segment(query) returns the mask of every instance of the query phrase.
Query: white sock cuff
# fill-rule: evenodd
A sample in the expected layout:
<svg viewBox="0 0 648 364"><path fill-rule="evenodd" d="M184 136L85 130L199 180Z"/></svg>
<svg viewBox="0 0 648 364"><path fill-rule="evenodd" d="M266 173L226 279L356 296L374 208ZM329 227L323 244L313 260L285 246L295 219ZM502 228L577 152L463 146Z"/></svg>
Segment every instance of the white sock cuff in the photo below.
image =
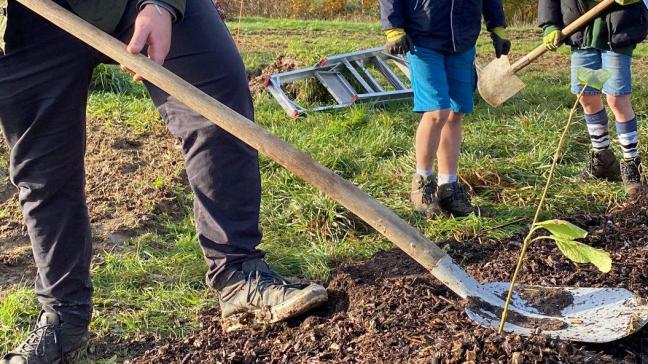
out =
<svg viewBox="0 0 648 364"><path fill-rule="evenodd" d="M426 178L428 178L434 175L434 174L433 170L429 169L420 168L416 168L416 173Z"/></svg>
<svg viewBox="0 0 648 364"><path fill-rule="evenodd" d="M443 174L439 173L437 176L437 180L439 185L447 184L449 183L453 183L457 181L457 174Z"/></svg>

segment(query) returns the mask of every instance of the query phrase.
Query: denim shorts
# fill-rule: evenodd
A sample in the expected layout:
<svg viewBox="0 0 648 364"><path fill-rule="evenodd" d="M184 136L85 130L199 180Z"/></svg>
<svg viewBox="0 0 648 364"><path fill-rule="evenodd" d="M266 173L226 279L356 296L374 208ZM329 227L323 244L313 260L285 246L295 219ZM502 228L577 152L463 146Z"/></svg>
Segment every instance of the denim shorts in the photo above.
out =
<svg viewBox="0 0 648 364"><path fill-rule="evenodd" d="M474 63L476 52L475 48L459 53L448 53L416 46L415 54L407 53L410 70L412 87L414 95L414 112L423 112L450 109L454 112L469 113L473 111L474 93L476 82L476 73Z"/></svg>
<svg viewBox="0 0 648 364"><path fill-rule="evenodd" d="M602 93L611 96L616 96L629 95L632 91L631 64L632 56L609 51L591 48L589 49L576 49L572 51L571 60L571 91L575 94L579 94L582 88L577 79L577 68L582 67L589 68L595 70L603 68L610 72L611 77L603 86ZM602 91L589 87L584 92L585 95L598 95Z"/></svg>

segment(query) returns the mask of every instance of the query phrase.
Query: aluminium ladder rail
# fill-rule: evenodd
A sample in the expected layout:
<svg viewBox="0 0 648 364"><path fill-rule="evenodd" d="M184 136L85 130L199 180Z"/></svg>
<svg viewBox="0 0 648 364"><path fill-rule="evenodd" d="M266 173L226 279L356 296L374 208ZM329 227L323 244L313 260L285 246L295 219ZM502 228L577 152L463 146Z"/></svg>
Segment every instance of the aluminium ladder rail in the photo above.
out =
<svg viewBox="0 0 648 364"><path fill-rule="evenodd" d="M373 48L350 53L337 55L325 58L316 66L303 69L274 74L266 77L264 83L268 90L290 117L297 117L306 112L313 112L345 108L357 102L379 103L411 99L413 95L411 88L407 87L404 81L400 79L388 63L388 61L401 71L409 80L410 76L408 65L405 59L385 53L382 48ZM289 96L283 86L293 82L310 78L316 79L321 85L325 87L336 103L331 105L319 106L308 109L301 106ZM367 66L372 66L384 79L383 85L368 71ZM352 81L347 80L350 74Z"/></svg>

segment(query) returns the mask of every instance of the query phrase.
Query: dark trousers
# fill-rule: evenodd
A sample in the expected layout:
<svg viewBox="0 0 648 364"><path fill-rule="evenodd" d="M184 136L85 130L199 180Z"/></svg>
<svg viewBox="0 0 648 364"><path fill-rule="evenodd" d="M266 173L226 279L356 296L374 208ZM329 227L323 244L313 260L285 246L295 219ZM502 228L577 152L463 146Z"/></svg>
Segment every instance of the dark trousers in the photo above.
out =
<svg viewBox="0 0 648 364"><path fill-rule="evenodd" d="M0 125L10 148L10 178L18 188L24 218L32 244L37 271L35 286L38 298L45 308L59 313L63 320L86 324L90 321L92 286L89 274L92 251L88 212L85 200L85 182L84 165L87 95L93 67L109 60L17 3L10 0L5 56L0 56ZM257 152L154 86L147 84L150 95L172 134L181 140L189 182L195 195L194 208L196 227L208 266L207 281L214 289L245 260L260 257L264 254L256 248L261 239L259 228L260 180ZM243 64L231 37L210 0L189 0L187 4L185 19L173 27L172 46L165 67L246 117L253 120L253 107ZM114 35L126 43L130 40L136 15L135 1L131 1ZM55 0L64 6L65 0Z"/></svg>

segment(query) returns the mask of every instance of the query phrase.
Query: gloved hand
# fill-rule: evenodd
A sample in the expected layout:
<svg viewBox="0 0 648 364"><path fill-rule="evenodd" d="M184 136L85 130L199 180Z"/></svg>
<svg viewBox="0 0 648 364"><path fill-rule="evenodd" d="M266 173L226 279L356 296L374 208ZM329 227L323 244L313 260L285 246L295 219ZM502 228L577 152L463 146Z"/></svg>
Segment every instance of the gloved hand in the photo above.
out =
<svg viewBox="0 0 648 364"><path fill-rule="evenodd" d="M385 52L386 52L392 55L406 54L408 52L415 53L413 42L412 43L411 39L402 28L393 28L385 31L387 42L385 46Z"/></svg>
<svg viewBox="0 0 648 364"><path fill-rule="evenodd" d="M641 2L641 0L615 0L616 3L623 6L628 5L630 5Z"/></svg>
<svg viewBox="0 0 648 364"><path fill-rule="evenodd" d="M503 55L508 55L511 47L511 43L509 39L506 31L504 27L495 27L490 31L494 49L495 49L496 57L499 58Z"/></svg>
<svg viewBox="0 0 648 364"><path fill-rule="evenodd" d="M551 51L556 51L559 47L561 45L560 40L560 29L555 26L547 26L544 30L543 43L546 48Z"/></svg>

